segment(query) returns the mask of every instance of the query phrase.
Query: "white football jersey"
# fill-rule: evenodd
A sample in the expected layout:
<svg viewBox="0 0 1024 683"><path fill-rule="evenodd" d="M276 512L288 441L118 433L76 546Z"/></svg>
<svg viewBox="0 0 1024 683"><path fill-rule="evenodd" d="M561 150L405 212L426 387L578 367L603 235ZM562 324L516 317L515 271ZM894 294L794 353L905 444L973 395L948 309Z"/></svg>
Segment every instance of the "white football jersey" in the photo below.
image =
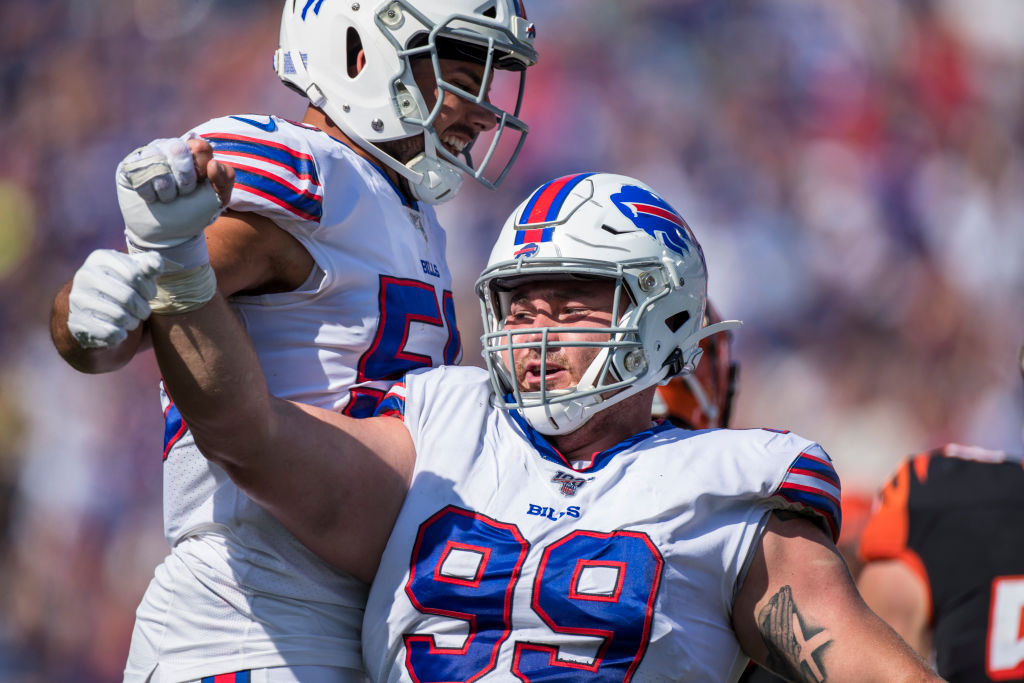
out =
<svg viewBox="0 0 1024 683"><path fill-rule="evenodd" d="M733 600L771 509L787 508L811 515L836 537L839 527L839 480L826 453L816 444L790 433L761 430L714 430L689 432L662 423L599 454L581 470L573 467L518 415L492 407L487 373L477 368L446 368L414 373L395 386L380 411L402 415L418 452L410 489L373 584L363 626L363 658L372 680L389 682L562 680L653 681L728 681L737 679L747 662L729 624Z"/></svg>
<svg viewBox="0 0 1024 683"><path fill-rule="evenodd" d="M216 158L233 166L236 178L229 209L263 215L294 236L311 254L317 266L304 286L295 291L257 296L236 296L229 299L253 340L271 392L277 396L359 416L370 415L393 382L413 368L459 362L461 349L445 256L446 238L430 205L407 203L387 176L348 147L316 128L275 117L243 115L214 119L193 130L212 144ZM165 393L164 514L166 539L199 583L259 621L263 617L248 605L257 593L264 605L277 598L316 602L320 613L336 615L337 622L291 620L293 635L307 635L304 653L288 652L287 664L359 663L358 629L368 587L320 561L200 454L172 401ZM219 621L223 632L188 636L210 642L210 656L222 661L229 644L255 638L259 647L246 647L245 669L282 658L269 638L246 622Z"/></svg>

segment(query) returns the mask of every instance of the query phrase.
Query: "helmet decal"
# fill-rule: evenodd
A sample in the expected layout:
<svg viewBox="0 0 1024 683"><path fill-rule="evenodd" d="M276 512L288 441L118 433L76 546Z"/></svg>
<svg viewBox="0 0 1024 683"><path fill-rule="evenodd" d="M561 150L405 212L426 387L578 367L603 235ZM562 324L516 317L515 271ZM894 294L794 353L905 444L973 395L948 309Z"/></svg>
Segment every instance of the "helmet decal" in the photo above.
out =
<svg viewBox="0 0 1024 683"><path fill-rule="evenodd" d="M310 9L312 5L313 8L313 12L315 15L319 15L320 9L322 4L324 0L308 0L302 10L301 17L304 21L307 17L307 13Z"/></svg>
<svg viewBox="0 0 1024 683"><path fill-rule="evenodd" d="M512 2L516 15L528 22L527 12L525 5L525 0L512 0ZM529 38L534 39L536 38L536 32L535 25L531 22L527 24L526 32Z"/></svg>
<svg viewBox="0 0 1024 683"><path fill-rule="evenodd" d="M550 242L553 232L553 226L540 228L535 226L551 223L557 220L571 191L581 182L594 174L590 172L565 176L546 183L536 190L527 201L520 215L519 221L515 227L517 232L515 241L517 245L532 242Z"/></svg>
<svg viewBox="0 0 1024 683"><path fill-rule="evenodd" d="M688 235L688 226L681 216L665 201L653 193L638 186L624 185L621 191L610 196L612 201L626 217L630 219L637 228L642 229L665 246L682 255L689 253L691 239Z"/></svg>
<svg viewBox="0 0 1024 683"><path fill-rule="evenodd" d="M539 250L539 244L532 242L525 245L518 249L513 253L513 257L517 259L520 258L527 258L534 255Z"/></svg>

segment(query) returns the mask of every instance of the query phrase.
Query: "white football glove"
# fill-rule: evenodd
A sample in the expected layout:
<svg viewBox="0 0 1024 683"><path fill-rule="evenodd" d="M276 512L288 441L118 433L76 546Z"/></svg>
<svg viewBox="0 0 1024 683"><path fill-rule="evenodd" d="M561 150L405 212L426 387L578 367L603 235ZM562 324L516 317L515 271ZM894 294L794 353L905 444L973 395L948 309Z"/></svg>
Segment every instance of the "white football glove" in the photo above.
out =
<svg viewBox="0 0 1024 683"><path fill-rule="evenodd" d="M119 164L115 175L119 203L125 223L126 240L131 254L154 250L162 256L164 267L162 273L156 280L157 290L148 298L151 312L161 314L174 314L187 312L203 305L213 297L216 291L216 279L210 264L203 230L220 214L221 203L210 181L197 182L198 175L193 155L186 138L157 139L134 151Z"/></svg>
<svg viewBox="0 0 1024 683"><path fill-rule="evenodd" d="M215 220L222 206L210 182L197 183L197 173L192 153L185 139L180 138L156 139L129 154L118 166L115 174L118 199L127 230L128 238L136 247L158 249L176 246L201 233L205 227Z"/></svg>
<svg viewBox="0 0 1024 683"><path fill-rule="evenodd" d="M129 332L150 316L151 310L148 302L157 292L155 278L162 270L162 258L155 252L145 252L131 255L112 250L96 250L90 254L75 274L69 296L68 329L79 345L85 348L105 348L115 346L124 340Z"/></svg>

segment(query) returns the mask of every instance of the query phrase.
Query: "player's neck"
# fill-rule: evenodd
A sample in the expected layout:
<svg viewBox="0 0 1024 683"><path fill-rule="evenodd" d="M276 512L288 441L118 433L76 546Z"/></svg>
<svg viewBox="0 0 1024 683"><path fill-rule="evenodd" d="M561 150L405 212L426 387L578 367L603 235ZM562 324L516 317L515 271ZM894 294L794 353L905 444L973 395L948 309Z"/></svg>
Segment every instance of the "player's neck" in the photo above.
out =
<svg viewBox="0 0 1024 683"><path fill-rule="evenodd" d="M316 127L331 137L340 141L350 148L357 154L362 157L382 171L401 191L409 201L413 200L408 189L408 184L400 174L383 164L374 156L354 141L346 134L321 110L310 105L307 110L302 122Z"/></svg>
<svg viewBox="0 0 1024 683"><path fill-rule="evenodd" d="M594 454L613 447L630 437L651 428L652 423L651 410L654 388L641 392L605 410L599 412L578 429L568 434L545 437L568 461L590 460Z"/></svg>

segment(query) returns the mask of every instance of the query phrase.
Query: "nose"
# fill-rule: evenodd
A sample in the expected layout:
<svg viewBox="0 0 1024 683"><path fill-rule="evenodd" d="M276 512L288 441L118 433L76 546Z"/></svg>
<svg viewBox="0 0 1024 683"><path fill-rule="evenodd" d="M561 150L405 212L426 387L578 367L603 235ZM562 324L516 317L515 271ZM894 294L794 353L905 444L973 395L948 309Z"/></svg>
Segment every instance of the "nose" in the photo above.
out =
<svg viewBox="0 0 1024 683"><path fill-rule="evenodd" d="M477 132L482 132L491 130L495 128L498 122L495 114L481 105L474 102L465 101L466 112L465 117L471 127Z"/></svg>

